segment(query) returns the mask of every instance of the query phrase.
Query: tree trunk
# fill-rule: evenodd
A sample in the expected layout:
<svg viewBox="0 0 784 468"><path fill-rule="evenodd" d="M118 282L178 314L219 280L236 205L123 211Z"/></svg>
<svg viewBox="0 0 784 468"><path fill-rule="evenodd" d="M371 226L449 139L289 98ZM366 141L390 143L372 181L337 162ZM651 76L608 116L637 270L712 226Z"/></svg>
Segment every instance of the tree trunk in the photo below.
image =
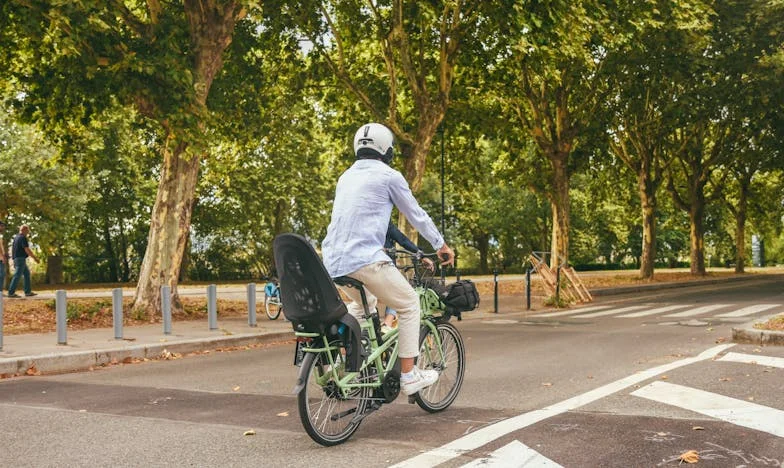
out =
<svg viewBox="0 0 784 468"><path fill-rule="evenodd" d="M552 219L551 255L550 264L551 268L555 268L560 264L568 264L570 215L569 182L569 177L567 167L568 154L562 153L557 153L550 158L553 171L552 182L553 190L550 196Z"/></svg>
<svg viewBox="0 0 784 468"><path fill-rule="evenodd" d="M416 133L416 143L408 151L404 151L401 159L404 160L402 172L408 182L411 189L414 194L418 193L421 187L426 167L426 159L431 147L433 139L444 116L444 111L430 117L423 115ZM415 228L411 225L401 212L398 219L398 227L412 242L416 244L418 240L418 234Z"/></svg>
<svg viewBox="0 0 784 468"><path fill-rule="evenodd" d="M690 217L690 270L693 275L699 275L703 276L706 274L704 254L704 197L697 197L692 203L691 208L689 213Z"/></svg>
<svg viewBox="0 0 784 468"><path fill-rule="evenodd" d="M652 279L654 276L654 270L656 250L656 221L655 216L656 200L655 189L647 170L638 174L638 183L640 195L643 226L642 233L642 250L640 270L640 276L644 279Z"/></svg>
<svg viewBox="0 0 784 468"><path fill-rule="evenodd" d="M489 274L488 256L489 258L489 235L484 234L474 237L474 241L477 249L479 253L479 264L480 274Z"/></svg>
<svg viewBox="0 0 784 468"><path fill-rule="evenodd" d="M736 273L744 273L745 269L745 226L747 213L748 195L748 187L741 186L740 197L737 209L736 218L735 247L736 247L735 270Z"/></svg>
<svg viewBox="0 0 784 468"><path fill-rule="evenodd" d="M171 286L173 311L182 308L177 292L177 285L184 249L187 242L200 158L194 155L188 157L184 151L184 143L173 148L164 150L164 157L157 197L152 212L147 248L141 268L134 306L159 313L161 309L161 286L166 285Z"/></svg>
<svg viewBox="0 0 784 468"><path fill-rule="evenodd" d="M109 260L109 269L110 281L114 282L119 280L119 271L118 264L114 249L110 231L110 221L108 216L103 216L103 234L106 254Z"/></svg>

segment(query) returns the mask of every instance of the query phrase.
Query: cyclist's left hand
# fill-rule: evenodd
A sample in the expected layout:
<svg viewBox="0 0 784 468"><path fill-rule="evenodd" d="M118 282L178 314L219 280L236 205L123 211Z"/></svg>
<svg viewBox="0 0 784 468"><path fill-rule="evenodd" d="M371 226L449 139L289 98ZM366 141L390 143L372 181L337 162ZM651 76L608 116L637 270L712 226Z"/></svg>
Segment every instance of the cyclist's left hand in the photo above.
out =
<svg viewBox="0 0 784 468"><path fill-rule="evenodd" d="M423 259L422 257L422 262L427 270L432 271L434 271L435 265L434 267L434 263L431 259L424 257Z"/></svg>

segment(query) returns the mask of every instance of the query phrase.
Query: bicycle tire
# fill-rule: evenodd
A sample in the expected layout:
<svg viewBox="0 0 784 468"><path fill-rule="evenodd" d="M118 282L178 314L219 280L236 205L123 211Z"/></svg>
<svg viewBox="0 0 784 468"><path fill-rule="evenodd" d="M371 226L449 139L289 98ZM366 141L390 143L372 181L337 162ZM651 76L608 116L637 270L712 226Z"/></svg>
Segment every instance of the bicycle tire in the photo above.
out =
<svg viewBox="0 0 784 468"><path fill-rule="evenodd" d="M442 411L451 405L457 397L463 382L465 370L465 346L461 335L455 326L447 322L437 323L436 329L440 335L444 358L442 363L441 354L437 348L433 333L430 328L425 327L420 340L420 354L415 364L421 369L434 369L439 371L439 379L432 385L422 390L416 394L415 401L423 409L431 413Z"/></svg>
<svg viewBox="0 0 784 468"><path fill-rule="evenodd" d="M279 316L282 309L282 304L278 301L272 301L272 298L265 294L264 302L265 308L265 312L267 316L270 320L276 320Z"/></svg>
<svg viewBox="0 0 784 468"><path fill-rule="evenodd" d="M360 388L349 398L340 397L331 385L334 380L330 379L325 385L319 385L316 379L327 371L328 353L307 353L302 365L306 370L304 377L304 386L298 395L298 409L301 422L305 430L314 441L324 446L332 446L340 444L348 440L361 424L361 419L355 419L355 415L365 413L372 390L368 387ZM359 377L367 379L367 369Z"/></svg>

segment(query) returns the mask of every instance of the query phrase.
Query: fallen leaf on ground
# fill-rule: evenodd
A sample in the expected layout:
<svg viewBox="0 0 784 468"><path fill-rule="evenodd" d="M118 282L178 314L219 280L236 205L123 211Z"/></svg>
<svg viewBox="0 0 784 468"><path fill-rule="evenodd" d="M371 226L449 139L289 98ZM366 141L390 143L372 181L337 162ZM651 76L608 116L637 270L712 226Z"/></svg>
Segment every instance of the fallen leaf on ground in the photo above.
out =
<svg viewBox="0 0 784 468"><path fill-rule="evenodd" d="M681 463L686 462L684 463L694 464L699 461L699 456L698 452L694 450L690 450L680 455L679 459Z"/></svg>
<svg viewBox="0 0 784 468"><path fill-rule="evenodd" d="M719 380L725 382L731 381L732 379L728 377L722 377L724 378L720 378Z"/></svg>
<svg viewBox="0 0 784 468"><path fill-rule="evenodd" d="M277 416L282 417L288 417L289 415L289 413L287 412L280 412L282 413L278 413Z"/></svg>
<svg viewBox="0 0 784 468"><path fill-rule="evenodd" d="M27 369L28 370L24 373L27 375L30 376L36 376L41 375L41 372L37 369L35 365L34 365Z"/></svg>
<svg viewBox="0 0 784 468"><path fill-rule="evenodd" d="M548 382L543 382L541 385L545 387L551 387L552 385L552 383Z"/></svg>
<svg viewBox="0 0 784 468"><path fill-rule="evenodd" d="M726 337L721 337L717 339L716 338L715 343L723 343L727 340Z"/></svg>
<svg viewBox="0 0 784 468"><path fill-rule="evenodd" d="M235 386L234 388L233 386L233 391L235 391L235 392L240 390L240 386Z"/></svg>
<svg viewBox="0 0 784 468"><path fill-rule="evenodd" d="M695 426L691 429L696 431L699 430L705 430L704 427L700 426Z"/></svg>
<svg viewBox="0 0 784 468"><path fill-rule="evenodd" d="M759 353L762 351L762 350L758 348L756 348L752 350L754 351L752 352Z"/></svg>
<svg viewBox="0 0 784 468"><path fill-rule="evenodd" d="M667 380L668 378L668 376L667 375L663 375L661 378L661 380Z"/></svg>
<svg viewBox="0 0 784 468"><path fill-rule="evenodd" d="M748 399L750 401L754 401L755 398L753 396L749 396Z"/></svg>
<svg viewBox="0 0 784 468"><path fill-rule="evenodd" d="M256 433L253 429L245 431L243 435L245 436L256 435Z"/></svg>

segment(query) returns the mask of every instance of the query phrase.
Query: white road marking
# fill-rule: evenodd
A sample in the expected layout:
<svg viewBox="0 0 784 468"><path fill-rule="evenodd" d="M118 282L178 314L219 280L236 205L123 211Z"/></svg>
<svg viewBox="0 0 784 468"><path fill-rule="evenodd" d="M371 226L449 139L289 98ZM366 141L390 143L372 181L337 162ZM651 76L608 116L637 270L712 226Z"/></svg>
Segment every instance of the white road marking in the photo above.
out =
<svg viewBox="0 0 784 468"><path fill-rule="evenodd" d="M476 460L468 464L462 466L461 468L524 468L534 467L553 468L562 468L562 466L537 452L519 441L514 441L493 452L489 457Z"/></svg>
<svg viewBox="0 0 784 468"><path fill-rule="evenodd" d="M628 387L674 369L698 362L714 358L718 354L735 344L723 344L708 349L694 357L683 359L645 370L610 383L542 409L531 411L490 425L468 434L444 445L394 465L395 468L416 468L426 466L435 466L460 456L465 453L480 447L512 432L519 430L549 418L580 407L622 390Z"/></svg>
<svg viewBox="0 0 784 468"><path fill-rule="evenodd" d="M710 312L714 310L730 306L729 304L711 304L682 312L667 315L664 317L689 317L699 315Z"/></svg>
<svg viewBox="0 0 784 468"><path fill-rule="evenodd" d="M757 304L746 307L740 309L735 311L721 314L716 317L742 317L760 312L774 308L780 306L780 304Z"/></svg>
<svg viewBox="0 0 784 468"><path fill-rule="evenodd" d="M564 311L553 312L542 314L538 314L531 317L555 317L580 313L593 311L606 309L612 306L608 305L602 306L594 306L585 308L571 309Z"/></svg>
<svg viewBox="0 0 784 468"><path fill-rule="evenodd" d="M784 420L784 411L713 393L684 386L658 381L656 381L631 393L633 395L695 412L741 426L769 433L779 437L784 437L784 424L780 421Z"/></svg>
<svg viewBox="0 0 784 468"><path fill-rule="evenodd" d="M673 305L665 306L643 311L619 316L619 318L634 318L648 316L663 313L682 308L689 306L680 304L678 305Z"/></svg>
<svg viewBox="0 0 784 468"><path fill-rule="evenodd" d="M614 309L607 311L598 312L582 315L578 315L571 318L590 318L611 315L628 312L641 309L649 306L647 305L638 305L636 306L631 306L618 309Z"/></svg>
<svg viewBox="0 0 784 468"><path fill-rule="evenodd" d="M775 367L780 368L784 368L784 358L758 355L751 355L731 352L716 361L737 362L751 364L755 364L763 366Z"/></svg>

